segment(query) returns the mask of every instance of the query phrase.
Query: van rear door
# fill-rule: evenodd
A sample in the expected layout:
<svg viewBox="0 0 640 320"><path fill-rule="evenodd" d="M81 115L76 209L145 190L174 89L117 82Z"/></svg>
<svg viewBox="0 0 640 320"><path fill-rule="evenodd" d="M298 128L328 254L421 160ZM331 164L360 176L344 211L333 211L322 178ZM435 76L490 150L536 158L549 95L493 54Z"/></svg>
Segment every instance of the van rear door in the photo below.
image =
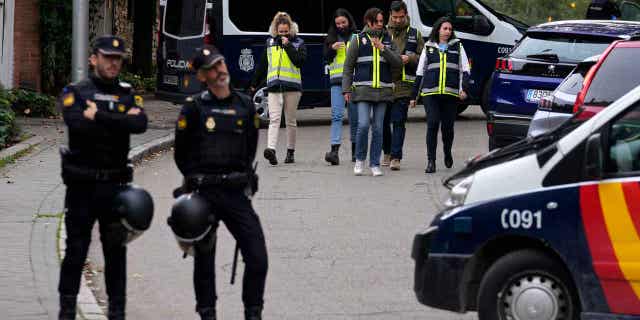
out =
<svg viewBox="0 0 640 320"><path fill-rule="evenodd" d="M201 85L189 71L189 61L192 57L195 48L203 46L206 28L207 0L167 0L162 14L162 30L159 62L159 90L185 94L192 94L197 92L201 89Z"/></svg>

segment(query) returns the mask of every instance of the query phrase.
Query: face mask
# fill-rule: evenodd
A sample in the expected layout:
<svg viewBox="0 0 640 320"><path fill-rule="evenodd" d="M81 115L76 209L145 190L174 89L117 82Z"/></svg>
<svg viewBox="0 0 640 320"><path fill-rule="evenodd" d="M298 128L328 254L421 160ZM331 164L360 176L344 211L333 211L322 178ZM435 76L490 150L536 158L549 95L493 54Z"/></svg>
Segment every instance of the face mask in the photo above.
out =
<svg viewBox="0 0 640 320"><path fill-rule="evenodd" d="M382 31L378 30L376 30L370 29L368 32L370 36L375 37L381 37L382 35Z"/></svg>

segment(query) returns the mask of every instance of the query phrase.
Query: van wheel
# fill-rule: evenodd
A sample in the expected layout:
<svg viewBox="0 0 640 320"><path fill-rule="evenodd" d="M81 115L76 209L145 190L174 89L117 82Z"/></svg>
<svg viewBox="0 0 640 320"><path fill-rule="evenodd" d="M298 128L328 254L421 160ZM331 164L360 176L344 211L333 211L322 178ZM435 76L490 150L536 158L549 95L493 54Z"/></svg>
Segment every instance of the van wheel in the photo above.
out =
<svg viewBox="0 0 640 320"><path fill-rule="evenodd" d="M564 270L563 266L550 257L540 252L533 250L522 250L510 253L499 259L491 266L481 281L477 302L479 320L505 320L512 319L531 320L535 319L554 320L579 320L579 300L570 277Z"/></svg>
<svg viewBox="0 0 640 320"><path fill-rule="evenodd" d="M483 112L486 116L488 116L489 108L489 100L490 92L492 84L492 77L485 81L485 86L484 86L481 98L481 108Z"/></svg>

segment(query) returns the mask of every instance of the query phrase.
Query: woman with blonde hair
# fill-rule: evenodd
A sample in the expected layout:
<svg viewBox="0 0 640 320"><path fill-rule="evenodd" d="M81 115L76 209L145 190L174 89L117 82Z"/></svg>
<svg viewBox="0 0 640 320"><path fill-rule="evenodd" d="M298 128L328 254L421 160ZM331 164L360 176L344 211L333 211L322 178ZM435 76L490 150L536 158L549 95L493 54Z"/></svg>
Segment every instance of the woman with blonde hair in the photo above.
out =
<svg viewBox="0 0 640 320"><path fill-rule="evenodd" d="M254 75L251 85L251 91L255 91L256 87L266 79L268 96L269 123L267 147L264 151L264 157L273 165L277 165L276 149L281 118L283 110L285 114L287 137L287 153L284 163L293 163L296 140L296 129L297 125L296 116L299 101L302 94L301 73L301 68L306 58L306 48L302 39L298 35L298 26L286 12L278 12L274 17L269 29L270 35L266 42L265 49L262 55L261 61Z"/></svg>

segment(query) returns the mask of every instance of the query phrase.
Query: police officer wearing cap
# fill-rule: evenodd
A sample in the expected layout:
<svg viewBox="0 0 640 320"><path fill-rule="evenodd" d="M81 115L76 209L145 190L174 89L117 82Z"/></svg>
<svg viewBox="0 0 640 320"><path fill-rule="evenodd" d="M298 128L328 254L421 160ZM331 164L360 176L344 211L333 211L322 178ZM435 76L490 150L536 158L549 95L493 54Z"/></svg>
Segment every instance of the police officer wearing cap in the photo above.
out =
<svg viewBox="0 0 640 320"><path fill-rule="evenodd" d="M144 133L147 128L147 117L142 108L142 99L132 93L131 86L118 80L125 53L123 40L113 36L103 36L96 39L90 59L92 69L89 78L69 85L64 88L59 101L68 130L68 147L61 147L62 161L62 178L67 187L65 199L65 224L67 232L65 255L61 268L59 285L60 303L59 319L76 319L76 299L79 289L82 270L85 263L94 223L98 220L105 262L105 277L107 293L109 298L108 319L125 319L127 230L120 221L121 217L114 206L120 192L130 188L126 185L132 180L132 168L129 163L130 135ZM148 206L149 197L144 204Z"/></svg>
<svg viewBox="0 0 640 320"><path fill-rule="evenodd" d="M217 220L222 220L237 242L245 264L242 299L245 307L245 319L257 320L261 319L265 281L267 273L267 255L264 235L259 219L252 206L251 197L257 189L257 178L252 167L257 149L259 120L256 115L254 106L250 98L241 93L231 90L229 73L223 57L215 47L208 45L198 49L191 67L196 70L198 79L208 88L200 94L187 98L177 121L175 143L175 163L185 178L182 189L188 193L194 192L205 199ZM196 298L196 310L204 320L216 319L216 308L214 245L196 243L194 247L194 286ZM215 221L213 228L218 227Z"/></svg>

